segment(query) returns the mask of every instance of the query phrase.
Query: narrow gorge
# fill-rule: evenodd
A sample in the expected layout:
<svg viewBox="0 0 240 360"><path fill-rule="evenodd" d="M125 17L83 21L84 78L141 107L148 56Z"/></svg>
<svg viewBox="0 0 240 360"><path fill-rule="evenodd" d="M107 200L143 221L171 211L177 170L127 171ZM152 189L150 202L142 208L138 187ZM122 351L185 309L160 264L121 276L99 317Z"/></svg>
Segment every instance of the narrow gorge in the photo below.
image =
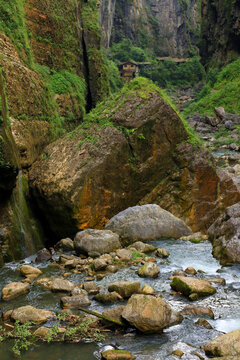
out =
<svg viewBox="0 0 240 360"><path fill-rule="evenodd" d="M239 343L240 321L239 316L240 238L240 58L240 4L238 0L170 0L8 0L0 0L0 265L1 283L0 358L6 360L14 356L24 359L89 359L188 360L208 359L237 360L240 355Z"/></svg>

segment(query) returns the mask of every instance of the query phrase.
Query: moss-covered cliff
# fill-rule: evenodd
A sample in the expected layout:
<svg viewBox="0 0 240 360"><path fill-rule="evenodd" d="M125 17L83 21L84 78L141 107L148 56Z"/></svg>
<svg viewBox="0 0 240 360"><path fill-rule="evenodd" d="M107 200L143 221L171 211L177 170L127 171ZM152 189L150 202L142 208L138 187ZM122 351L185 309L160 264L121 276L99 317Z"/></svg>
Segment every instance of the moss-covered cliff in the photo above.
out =
<svg viewBox="0 0 240 360"><path fill-rule="evenodd" d="M45 146L68 131L73 129L82 122L86 111L93 107L107 95L109 90L108 75L101 51L101 39L98 16L98 9L96 0L85 1L81 0L0 0L0 93L1 101L0 134L0 264L5 261L34 252L43 245L40 228L34 217L29 205L29 198L27 172L21 169L28 169L41 153Z"/></svg>

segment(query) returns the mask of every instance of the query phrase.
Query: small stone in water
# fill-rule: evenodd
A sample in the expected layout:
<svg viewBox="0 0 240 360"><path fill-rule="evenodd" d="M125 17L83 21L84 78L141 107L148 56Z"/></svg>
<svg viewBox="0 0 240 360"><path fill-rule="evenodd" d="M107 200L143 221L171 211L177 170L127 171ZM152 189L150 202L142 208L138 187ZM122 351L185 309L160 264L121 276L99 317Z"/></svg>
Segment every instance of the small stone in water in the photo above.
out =
<svg viewBox="0 0 240 360"><path fill-rule="evenodd" d="M173 351L172 354L173 355L174 355L180 358L184 355L184 352L178 349L177 349Z"/></svg>

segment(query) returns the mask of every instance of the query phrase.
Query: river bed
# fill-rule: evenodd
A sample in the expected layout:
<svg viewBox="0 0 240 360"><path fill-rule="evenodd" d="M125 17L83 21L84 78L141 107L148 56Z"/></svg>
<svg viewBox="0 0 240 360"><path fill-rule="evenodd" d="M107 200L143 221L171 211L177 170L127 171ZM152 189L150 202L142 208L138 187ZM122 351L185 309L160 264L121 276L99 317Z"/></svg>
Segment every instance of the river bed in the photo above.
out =
<svg viewBox="0 0 240 360"><path fill-rule="evenodd" d="M121 269L116 273L108 275L97 283L106 289L110 283L121 280L135 280L140 281L142 285L149 284L171 305L173 309L178 311L190 304L210 307L216 316L214 320L207 319L214 329L210 329L194 324L199 317L185 316L182 323L164 330L162 335L139 335L134 331L130 331L123 336L117 335L107 338L104 344L57 344L40 344L24 353L21 358L28 360L42 360L46 358L53 360L80 360L101 359L100 353L106 344L112 344L121 349L125 349L131 352L140 360L174 360L179 358L170 354L175 349L182 349L184 353L182 360L199 360L198 356L193 353L197 352L206 359L204 353L200 350L200 346L215 338L224 332L240 329L240 283L239 279L240 273L240 266L236 265L232 267L222 267L217 260L213 258L211 253L212 247L208 241L198 244L171 239L167 239L152 242L155 246L168 249L170 256L167 260L157 259L157 263L161 269L158 279L144 278L139 278L136 272L137 266ZM223 277L226 281L226 286L216 285L217 291L215 295L197 301L191 302L182 296L173 295L169 278L175 270L184 269L190 266L202 271L195 276L203 279L210 278ZM50 310L56 312L60 309L60 299L63 294L54 294L32 284L30 293L8 302L1 302L1 311L4 312L10 309L28 304L36 307ZM1 282L1 288L10 282L22 279L16 268L20 266L20 262L7 264L0 270ZM44 276L57 275L63 275L64 270L60 270L53 265L47 266L39 263L38 267L44 272ZM7 360L11 358L10 351L12 343L0 344L0 360ZM90 308L101 312L107 308L118 306L124 303L117 303L110 306L100 304L93 300ZM84 274L72 274L68 279L78 285L84 281ZM35 257L30 257L23 262L30 263Z"/></svg>

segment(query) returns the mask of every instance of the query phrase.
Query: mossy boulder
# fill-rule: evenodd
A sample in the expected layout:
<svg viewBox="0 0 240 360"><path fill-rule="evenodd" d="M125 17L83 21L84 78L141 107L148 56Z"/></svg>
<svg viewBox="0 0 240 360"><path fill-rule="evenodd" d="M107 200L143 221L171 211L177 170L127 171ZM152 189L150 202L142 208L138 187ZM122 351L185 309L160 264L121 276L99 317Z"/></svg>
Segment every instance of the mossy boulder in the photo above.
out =
<svg viewBox="0 0 240 360"><path fill-rule="evenodd" d="M180 292L184 295L188 297L192 300L195 300L201 297L212 295L216 292L216 288L211 285L207 280L203 280L191 277L187 277L177 276L178 277L174 277L170 285L175 291Z"/></svg>

